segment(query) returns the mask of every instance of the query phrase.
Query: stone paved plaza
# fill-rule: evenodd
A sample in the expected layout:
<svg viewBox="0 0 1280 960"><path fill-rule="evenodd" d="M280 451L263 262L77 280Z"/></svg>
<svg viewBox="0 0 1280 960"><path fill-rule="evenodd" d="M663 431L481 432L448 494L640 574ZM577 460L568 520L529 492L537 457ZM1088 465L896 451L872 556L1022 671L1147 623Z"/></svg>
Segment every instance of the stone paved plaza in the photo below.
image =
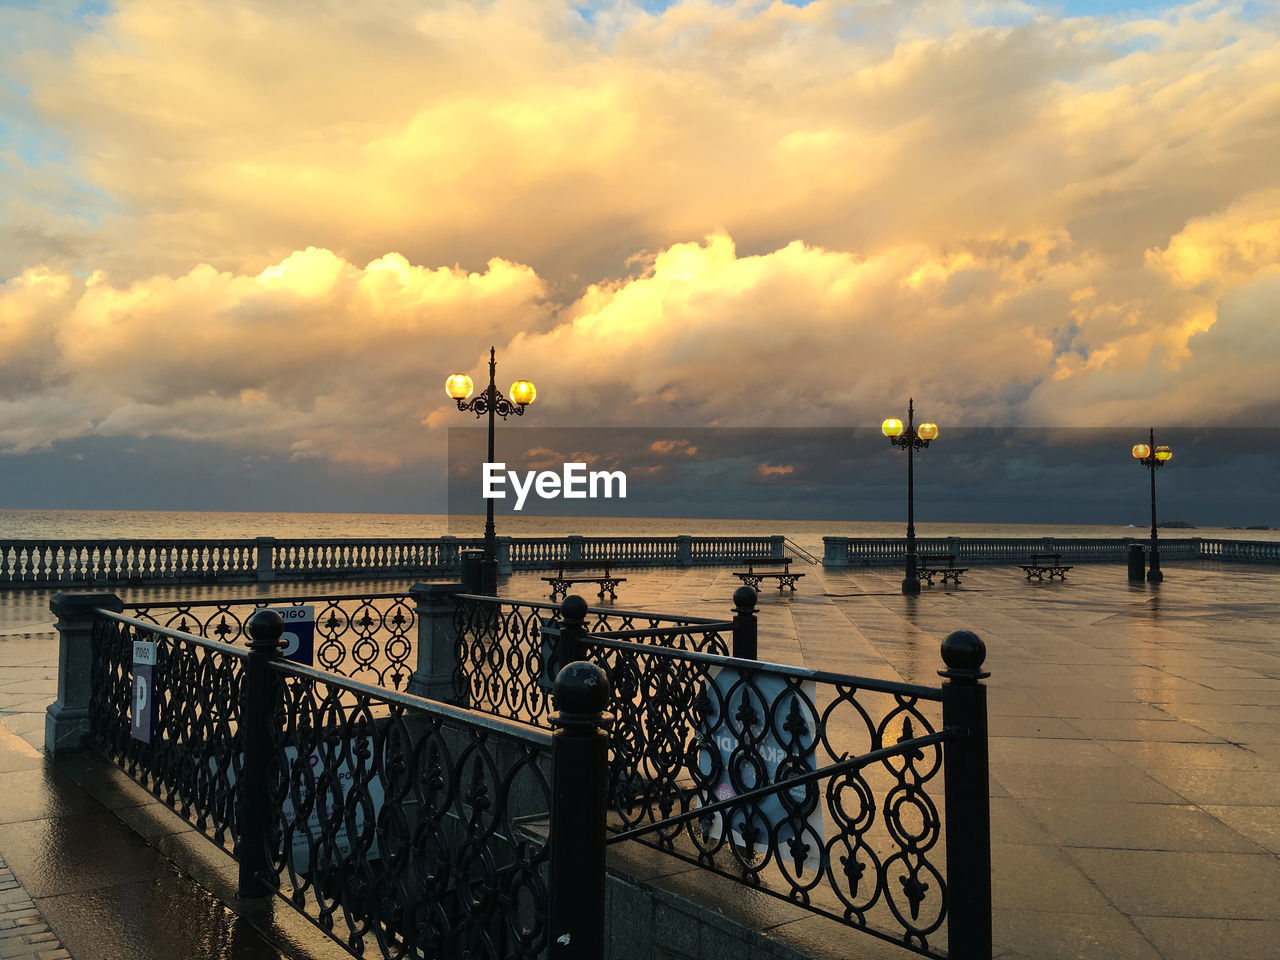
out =
<svg viewBox="0 0 1280 960"><path fill-rule="evenodd" d="M809 566L796 594L762 590L759 612L761 660L936 685L940 640L953 629L972 629L987 643L990 695L995 955L1002 958L1184 960L1212 957L1251 960L1280 957L1280 572L1261 566L1173 563L1160 586L1130 585L1121 565L1077 565L1065 583L1028 583L1014 566L975 567L958 587L926 586L918 599L900 595L898 570L825 571ZM41 745L44 706L52 699L56 657L44 595L0 597L0 769L38 778L28 744ZM52 871L38 860L30 838L47 835L56 807L0 801L0 852L75 957L107 956L42 882ZM627 572L616 607L727 617L736 580L726 568ZM909 953L784 906L768 920L768 935L817 956L908 957ZM530 600L545 596L539 574L513 576L503 594ZM343 587L277 585L271 595L347 592ZM87 878L79 886L109 902L112 878ZM250 595L261 590L220 588L219 595ZM672 882L687 890L695 878L674 873ZM128 595L156 597L156 589Z"/></svg>

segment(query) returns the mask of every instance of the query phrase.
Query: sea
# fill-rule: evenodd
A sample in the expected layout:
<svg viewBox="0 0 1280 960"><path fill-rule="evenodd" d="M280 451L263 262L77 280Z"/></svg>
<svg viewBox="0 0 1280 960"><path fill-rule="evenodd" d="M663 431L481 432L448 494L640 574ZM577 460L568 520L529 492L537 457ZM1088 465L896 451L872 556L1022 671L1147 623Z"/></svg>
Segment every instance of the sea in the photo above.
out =
<svg viewBox="0 0 1280 960"><path fill-rule="evenodd" d="M248 538L263 536L299 538L432 538L445 535L481 536L484 517L440 514L344 513L270 513L260 512L0 509L0 542L19 539ZM906 535L904 522L840 521L775 519L508 516L496 518L498 535L531 537L584 536L728 536L783 535L809 551L821 554L823 536L898 537ZM1145 537L1150 527L1120 525L917 522L917 536L1047 537L1070 538ZM1218 527L1199 527L1187 529L1162 529L1162 537L1193 536L1218 539L1280 540L1280 529L1252 530Z"/></svg>

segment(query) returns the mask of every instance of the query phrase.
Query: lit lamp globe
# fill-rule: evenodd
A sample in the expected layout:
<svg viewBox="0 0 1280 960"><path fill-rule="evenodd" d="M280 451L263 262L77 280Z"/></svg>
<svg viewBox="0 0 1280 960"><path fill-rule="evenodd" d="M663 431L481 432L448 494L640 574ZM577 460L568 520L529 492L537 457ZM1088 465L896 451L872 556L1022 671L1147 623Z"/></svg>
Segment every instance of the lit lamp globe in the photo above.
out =
<svg viewBox="0 0 1280 960"><path fill-rule="evenodd" d="M1172 458L1173 454L1171 449L1167 446L1162 445L1155 448L1155 456L1158 461L1162 462L1166 462Z"/></svg>
<svg viewBox="0 0 1280 960"><path fill-rule="evenodd" d="M519 380L512 383L510 389L510 397L513 402L520 406L525 406L533 402L536 396L536 390L533 384L526 380Z"/></svg>
<svg viewBox="0 0 1280 960"><path fill-rule="evenodd" d="M937 438L939 430L936 424L931 422L923 422L916 429L916 433L918 438L925 441L930 441Z"/></svg>
<svg viewBox="0 0 1280 960"><path fill-rule="evenodd" d="M1141 443L1133 445L1131 453L1134 459L1143 460L1147 458L1151 452L1150 446L1146 444Z"/></svg>
<svg viewBox="0 0 1280 960"><path fill-rule="evenodd" d="M901 420L896 418L887 418L882 423L882 431L883 435L890 438L900 437L903 432L904 426Z"/></svg>
<svg viewBox="0 0 1280 960"><path fill-rule="evenodd" d="M473 393L473 379L464 374L453 374L446 380L446 392L449 397L456 400L465 400Z"/></svg>

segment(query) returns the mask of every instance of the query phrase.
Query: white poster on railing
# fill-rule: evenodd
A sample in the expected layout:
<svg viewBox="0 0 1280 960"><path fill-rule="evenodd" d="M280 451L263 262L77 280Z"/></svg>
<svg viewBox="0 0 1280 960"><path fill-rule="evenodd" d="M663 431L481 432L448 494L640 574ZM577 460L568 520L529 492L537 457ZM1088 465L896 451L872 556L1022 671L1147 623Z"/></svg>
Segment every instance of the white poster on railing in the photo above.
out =
<svg viewBox="0 0 1280 960"><path fill-rule="evenodd" d="M703 804L723 801L816 768L817 719L814 707L816 692L813 682L803 682L789 697L784 677L752 671L746 678L737 668L713 669L709 678L716 691L708 691L712 705L699 733L704 743L715 743L715 753L699 752L699 772L706 778L718 769L718 781L709 793L702 791L698 800ZM747 807L727 810L730 822L730 837L735 846L748 847L746 835L755 832L753 847L760 851L774 834L777 841L776 855L794 867L797 851L792 848L792 841L800 831L801 860L808 869L820 870L823 831L821 782L816 780L790 788L786 802L777 791L750 803ZM722 835L725 813L714 816L709 835L716 840ZM712 755L719 756L719 765L712 765ZM736 771L739 787L732 781Z"/></svg>
<svg viewBox="0 0 1280 960"><path fill-rule="evenodd" d="M326 790L324 755L317 749L309 754L313 795L312 805L305 824L295 824L292 837L292 865L297 872L305 873L310 865L310 849L313 844L318 847L322 837L321 810L331 811L340 801L345 808L354 780L354 774L349 760L343 760L336 769L340 798L334 796L331 789ZM372 818L366 820L366 806L358 802L354 809L354 818L357 831L364 832L366 824L375 825L384 801L384 787L376 773L367 784ZM284 823L292 821L295 815L291 789L293 768L298 756L297 747L286 745L284 752L288 766L286 782L289 788L281 807ZM352 852L345 814L333 840L339 857L345 858ZM352 751L358 748L372 753L374 746L372 738L365 736L352 745ZM378 859L378 846L375 834L366 859ZM226 771L229 783L233 786L236 780L234 767ZM215 776L218 772L217 759L212 757L208 763ZM305 787L299 783L299 793L305 793Z"/></svg>
<svg viewBox="0 0 1280 960"><path fill-rule="evenodd" d="M326 780L323 776L325 769L324 758L318 749L309 754L312 781L317 794L305 824L295 824L292 841L293 866L297 872L305 872L310 865L309 842L319 845L322 835L320 808L330 811L338 801L330 792L322 798L320 793ZM365 832L366 822L372 831L383 804L384 790L380 777L376 774L366 783L371 817L366 821L366 805L357 802L354 808L355 827L358 832ZM354 780L354 775L349 760L344 760L337 768L337 780L343 805L347 803ZM352 847L348 834L346 816L333 839L339 855L343 859L350 854ZM286 795L282 808L286 823L294 818L294 808L291 795ZM298 754L296 747L286 746L285 751L291 773ZM353 744L351 749L364 748L371 757L374 746L371 738L365 737L362 745ZM379 858L378 847L375 833L366 858L372 860Z"/></svg>

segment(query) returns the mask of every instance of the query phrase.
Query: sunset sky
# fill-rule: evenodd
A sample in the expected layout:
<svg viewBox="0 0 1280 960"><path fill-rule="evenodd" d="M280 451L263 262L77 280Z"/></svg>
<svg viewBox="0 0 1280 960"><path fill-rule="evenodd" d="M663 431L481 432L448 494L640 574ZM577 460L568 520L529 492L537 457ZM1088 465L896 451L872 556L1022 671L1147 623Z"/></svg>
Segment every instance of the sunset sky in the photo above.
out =
<svg viewBox="0 0 1280 960"><path fill-rule="evenodd" d="M1130 429L1267 425L1280 423L1280 15L1276 3L1058 3L723 0L563 3L552 0L158 0L83 2L0 2L0 506L443 511L448 428L473 425L444 395L444 377L458 369L482 380L489 345L497 346L500 387L521 376L537 383L538 401L502 441L516 446L525 423L558 427L872 427L914 399L941 426Z"/></svg>

